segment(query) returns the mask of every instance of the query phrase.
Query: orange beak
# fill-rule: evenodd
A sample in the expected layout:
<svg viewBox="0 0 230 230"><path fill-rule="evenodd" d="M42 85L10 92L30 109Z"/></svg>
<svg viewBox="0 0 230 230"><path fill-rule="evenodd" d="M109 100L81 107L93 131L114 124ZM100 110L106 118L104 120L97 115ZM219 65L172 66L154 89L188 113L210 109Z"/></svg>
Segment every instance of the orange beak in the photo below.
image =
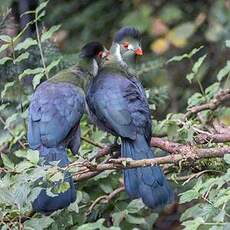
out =
<svg viewBox="0 0 230 230"><path fill-rule="evenodd" d="M135 54L139 56L142 56L143 54L143 52L141 48L137 48L135 51Z"/></svg>

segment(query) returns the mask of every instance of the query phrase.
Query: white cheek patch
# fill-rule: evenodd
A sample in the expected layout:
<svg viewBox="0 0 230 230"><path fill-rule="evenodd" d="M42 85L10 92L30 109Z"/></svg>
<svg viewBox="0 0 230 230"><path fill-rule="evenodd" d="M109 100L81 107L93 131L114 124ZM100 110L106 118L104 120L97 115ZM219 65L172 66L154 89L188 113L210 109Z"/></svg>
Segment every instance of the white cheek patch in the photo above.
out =
<svg viewBox="0 0 230 230"><path fill-rule="evenodd" d="M93 59L93 76L96 76L98 72L98 70L99 68L97 63L95 59Z"/></svg>
<svg viewBox="0 0 230 230"><path fill-rule="evenodd" d="M128 49L129 50L134 50L134 48L132 44L129 44Z"/></svg>

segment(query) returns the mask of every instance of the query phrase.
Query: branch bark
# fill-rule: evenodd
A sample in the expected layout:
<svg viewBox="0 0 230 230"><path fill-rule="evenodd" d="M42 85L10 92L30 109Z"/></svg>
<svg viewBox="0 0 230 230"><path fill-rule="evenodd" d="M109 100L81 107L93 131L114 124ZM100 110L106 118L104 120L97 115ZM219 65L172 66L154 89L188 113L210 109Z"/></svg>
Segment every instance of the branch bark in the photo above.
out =
<svg viewBox="0 0 230 230"><path fill-rule="evenodd" d="M200 105L195 106L188 109L188 111L185 115L186 118L190 118L192 115L208 109L213 110L217 109L217 107L225 101L228 100L230 100L230 89L224 89L226 90L221 90L210 102Z"/></svg>
<svg viewBox="0 0 230 230"><path fill-rule="evenodd" d="M84 166L76 173L74 177L76 181L80 181L91 178L105 170L118 170L130 168L144 167L162 164L177 163L182 160L187 161L195 161L199 159L205 158L222 157L225 155L224 154L230 153L230 146L211 148L198 148L195 146L179 144L177 143L153 137L151 140L151 146L157 147L172 154L167 156L150 159L134 160L127 158L109 159L107 162L98 164L93 164L90 162L84 163ZM69 167L74 164L73 162Z"/></svg>
<svg viewBox="0 0 230 230"><path fill-rule="evenodd" d="M214 143L217 143L230 142L230 132L228 133L217 133L213 134L203 133L196 136L195 139L196 142L202 144L206 143L210 141Z"/></svg>

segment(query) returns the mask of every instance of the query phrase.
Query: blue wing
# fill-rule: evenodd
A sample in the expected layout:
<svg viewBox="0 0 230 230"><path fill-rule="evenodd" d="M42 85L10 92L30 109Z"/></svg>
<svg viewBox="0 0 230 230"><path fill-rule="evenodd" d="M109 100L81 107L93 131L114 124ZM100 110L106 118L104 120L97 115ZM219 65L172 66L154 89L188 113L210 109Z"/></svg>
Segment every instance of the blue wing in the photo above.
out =
<svg viewBox="0 0 230 230"><path fill-rule="evenodd" d="M137 133L142 133L147 134L147 138L149 138L151 131L151 125L150 114L147 102L146 101L145 95L136 83L135 79L131 80L125 77L120 74L109 74L105 72L101 72L93 81L90 85L88 92L87 99L91 112L96 118L96 123L100 123L99 126L104 126L104 129L111 132L113 134L120 135L118 136L129 138L134 140Z"/></svg>
<svg viewBox="0 0 230 230"><path fill-rule="evenodd" d="M39 87L33 95L29 109L28 134L28 139L30 147L34 149L38 148L41 144L47 147L54 147L63 142L73 128L79 125L79 122L84 112L85 103L84 96L80 90L74 86L70 84L66 83L54 83L46 82L39 86Z"/></svg>

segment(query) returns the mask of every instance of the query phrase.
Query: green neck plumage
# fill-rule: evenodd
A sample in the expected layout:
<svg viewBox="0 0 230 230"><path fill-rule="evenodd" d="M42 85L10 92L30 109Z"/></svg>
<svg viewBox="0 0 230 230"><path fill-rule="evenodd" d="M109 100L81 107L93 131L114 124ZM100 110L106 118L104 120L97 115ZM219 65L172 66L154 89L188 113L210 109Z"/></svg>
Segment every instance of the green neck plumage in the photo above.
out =
<svg viewBox="0 0 230 230"><path fill-rule="evenodd" d="M89 80L93 78L97 74L98 70L98 66L96 61L93 59L91 59L81 58L78 64L68 69L61 71L48 80L49 82L58 83L69 83L81 88L85 90L88 84Z"/></svg>
<svg viewBox="0 0 230 230"><path fill-rule="evenodd" d="M122 58L127 65L131 68L135 69L136 65L136 58L134 54L133 56L133 52L127 52L123 54L122 53Z"/></svg>

